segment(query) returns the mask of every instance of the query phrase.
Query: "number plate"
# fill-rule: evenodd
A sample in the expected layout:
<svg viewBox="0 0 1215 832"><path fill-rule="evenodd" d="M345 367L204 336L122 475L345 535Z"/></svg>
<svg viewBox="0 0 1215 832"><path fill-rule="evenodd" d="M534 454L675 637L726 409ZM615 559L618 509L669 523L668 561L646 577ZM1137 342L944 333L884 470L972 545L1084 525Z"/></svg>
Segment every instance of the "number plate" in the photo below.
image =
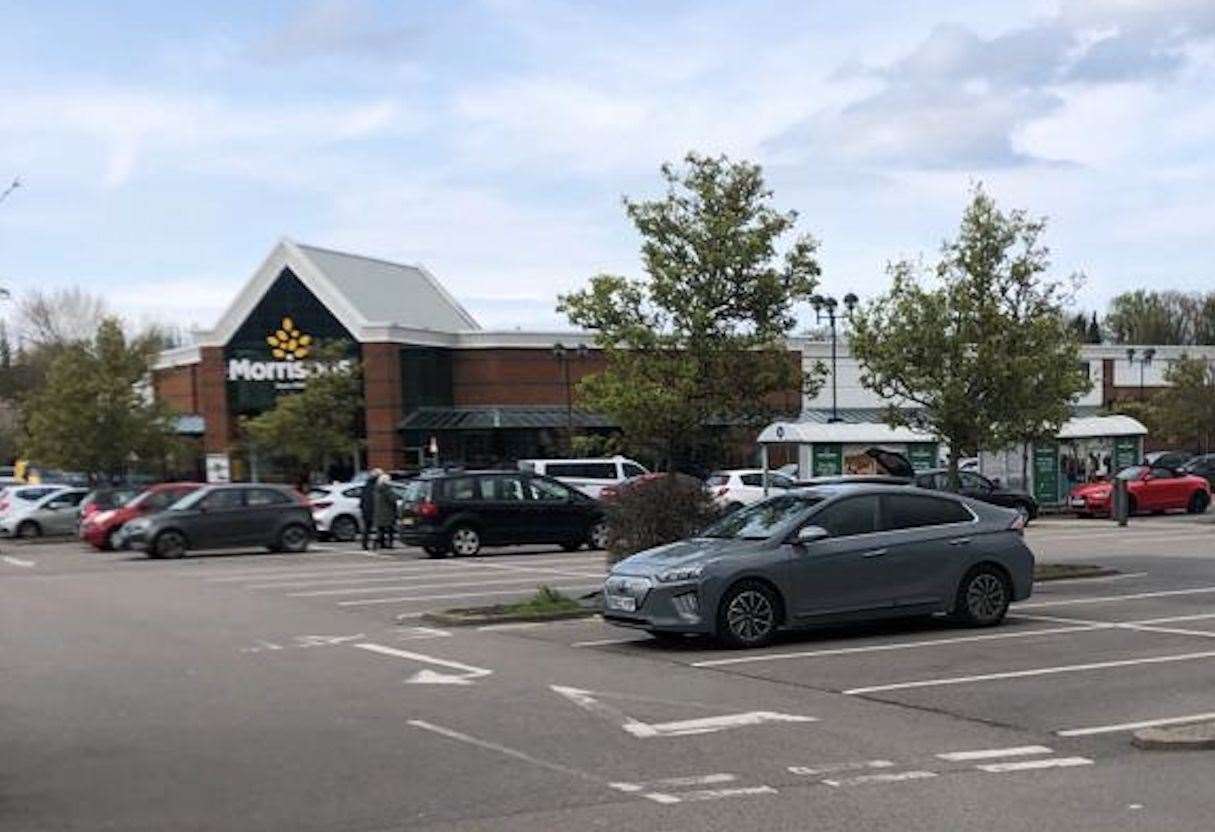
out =
<svg viewBox="0 0 1215 832"><path fill-rule="evenodd" d="M403 526L413 526L415 523L415 518L411 517L405 517L400 520L400 524Z"/></svg>
<svg viewBox="0 0 1215 832"><path fill-rule="evenodd" d="M631 597L608 595L606 597L606 607L610 610L616 610L630 612L636 611L636 599Z"/></svg>
<svg viewBox="0 0 1215 832"><path fill-rule="evenodd" d="M1074 498L1070 501L1072 506L1083 507L1087 504L1083 498Z"/></svg>

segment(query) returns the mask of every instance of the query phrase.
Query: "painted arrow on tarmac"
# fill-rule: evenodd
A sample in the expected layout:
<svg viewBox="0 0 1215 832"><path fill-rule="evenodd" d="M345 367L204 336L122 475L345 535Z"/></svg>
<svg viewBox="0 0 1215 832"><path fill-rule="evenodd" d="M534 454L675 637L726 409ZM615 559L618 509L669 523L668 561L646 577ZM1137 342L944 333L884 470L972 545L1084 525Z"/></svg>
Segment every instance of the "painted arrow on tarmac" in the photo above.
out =
<svg viewBox="0 0 1215 832"><path fill-rule="evenodd" d="M550 689L567 699L579 707L606 719L634 737L641 738L684 736L711 733L741 727L780 722L797 722L802 723L819 721L813 717L766 711L755 711L661 723L646 723L628 715L616 708L602 702L589 691L571 687L551 685Z"/></svg>
<svg viewBox="0 0 1215 832"><path fill-rule="evenodd" d="M471 685L475 679L491 675L493 670L476 667L449 660L437 658L418 653L398 649L374 643L357 643L355 647L381 654L437 666L461 672L456 674L440 672L428 669L420 670L405 681L409 684Z"/></svg>

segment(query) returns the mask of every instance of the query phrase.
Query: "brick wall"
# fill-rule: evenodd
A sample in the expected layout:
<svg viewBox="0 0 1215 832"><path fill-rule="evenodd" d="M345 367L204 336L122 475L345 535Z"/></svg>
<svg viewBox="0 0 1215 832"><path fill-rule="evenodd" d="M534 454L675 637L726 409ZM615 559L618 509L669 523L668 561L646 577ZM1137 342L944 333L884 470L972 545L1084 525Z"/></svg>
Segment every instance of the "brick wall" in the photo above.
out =
<svg viewBox="0 0 1215 832"><path fill-rule="evenodd" d="M229 450L234 426L229 415L226 393L226 364L222 347L202 347L200 353L197 381L199 411L205 419L204 449L208 453L223 453Z"/></svg>
<svg viewBox="0 0 1215 832"><path fill-rule="evenodd" d="M362 345L366 420L367 460L368 467L379 467L387 470L404 467L405 462L403 444L397 426L403 415L403 397L400 358L400 344L375 343Z"/></svg>
<svg viewBox="0 0 1215 832"><path fill-rule="evenodd" d="M453 402L455 406L502 405L565 405L566 389L563 366L548 349L471 349L454 351L452 364ZM592 351L584 358L578 358L575 352L569 353L570 386L575 386L583 375L603 369L606 364L600 352Z"/></svg>
<svg viewBox="0 0 1215 832"><path fill-rule="evenodd" d="M198 395L197 374L198 366L193 364L154 371L152 380L154 392L157 399L164 402L176 412L184 414L195 414L200 412Z"/></svg>

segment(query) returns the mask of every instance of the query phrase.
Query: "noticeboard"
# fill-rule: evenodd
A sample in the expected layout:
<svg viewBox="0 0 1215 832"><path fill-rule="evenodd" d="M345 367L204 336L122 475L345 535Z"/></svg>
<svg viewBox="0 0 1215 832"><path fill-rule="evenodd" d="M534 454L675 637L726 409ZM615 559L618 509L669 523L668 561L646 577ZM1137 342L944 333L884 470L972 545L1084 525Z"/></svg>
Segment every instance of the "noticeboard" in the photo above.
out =
<svg viewBox="0 0 1215 832"><path fill-rule="evenodd" d="M1139 437L1132 436L1116 437L1114 444L1114 457L1113 472L1140 462L1139 445Z"/></svg>
<svg viewBox="0 0 1215 832"><path fill-rule="evenodd" d="M938 453L938 447L936 443L909 443L907 447L907 457L914 470L919 471L937 467Z"/></svg>
<svg viewBox="0 0 1215 832"><path fill-rule="evenodd" d="M1036 444L1034 448L1033 461L1033 491L1035 499L1041 504L1053 504L1059 501L1059 457L1057 444L1052 442Z"/></svg>
<svg viewBox="0 0 1215 832"><path fill-rule="evenodd" d="M818 443L813 446L812 463L812 476L834 476L842 473L842 446L837 443Z"/></svg>

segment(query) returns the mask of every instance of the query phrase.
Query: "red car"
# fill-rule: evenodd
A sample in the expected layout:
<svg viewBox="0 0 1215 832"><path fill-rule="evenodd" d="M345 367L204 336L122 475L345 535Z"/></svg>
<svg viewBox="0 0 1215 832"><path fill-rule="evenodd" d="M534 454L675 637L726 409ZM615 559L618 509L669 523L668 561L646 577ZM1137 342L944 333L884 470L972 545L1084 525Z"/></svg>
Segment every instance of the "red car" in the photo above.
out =
<svg viewBox="0 0 1215 832"><path fill-rule="evenodd" d="M182 497L200 488L202 484L187 482L161 484L150 487L128 502L114 509L98 511L81 520L79 532L81 538L99 550L114 549L115 537L126 522L135 518L163 511Z"/></svg>
<svg viewBox="0 0 1215 832"><path fill-rule="evenodd" d="M1204 513L1211 502L1210 485L1205 478L1157 466L1137 465L1124 468L1116 474L1116 478L1127 482L1130 513L1147 512L1162 512L1170 510L1185 510L1191 513ZM1109 482L1098 482L1077 486L1070 492L1068 506L1080 517L1110 514L1113 484Z"/></svg>

